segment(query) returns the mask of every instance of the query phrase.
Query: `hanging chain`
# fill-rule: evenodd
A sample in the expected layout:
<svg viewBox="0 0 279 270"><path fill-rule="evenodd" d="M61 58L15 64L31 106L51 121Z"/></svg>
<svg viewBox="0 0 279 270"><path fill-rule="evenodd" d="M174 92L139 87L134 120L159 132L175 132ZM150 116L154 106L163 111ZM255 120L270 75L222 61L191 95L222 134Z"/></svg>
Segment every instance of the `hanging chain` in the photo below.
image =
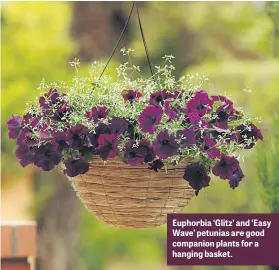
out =
<svg viewBox="0 0 279 270"><path fill-rule="evenodd" d="M129 16L122 31L114 48L107 62L98 79L99 80L100 80L109 64L120 42L129 23L135 6L136 5L137 13L138 20L140 28L142 40L144 45L146 55L151 73L153 80L154 78L154 74L152 64L152 62L149 54L147 45L143 30L138 7L136 4L136 1L133 1L133 3L130 11Z"/></svg>

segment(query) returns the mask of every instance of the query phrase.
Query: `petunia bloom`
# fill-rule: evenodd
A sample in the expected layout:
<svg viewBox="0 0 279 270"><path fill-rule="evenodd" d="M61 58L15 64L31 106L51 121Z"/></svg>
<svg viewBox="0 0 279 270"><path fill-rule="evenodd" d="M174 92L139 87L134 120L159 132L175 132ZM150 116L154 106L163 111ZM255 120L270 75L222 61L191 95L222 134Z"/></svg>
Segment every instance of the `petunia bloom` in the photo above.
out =
<svg viewBox="0 0 279 270"><path fill-rule="evenodd" d="M205 91L201 90L201 91L196 92L194 97L187 102L187 107L191 113L195 113L199 115L199 116L203 116L211 111L212 106L213 104L213 100L210 99L208 95Z"/></svg>
<svg viewBox="0 0 279 270"><path fill-rule="evenodd" d="M83 149L82 148L86 138L86 136L89 132L89 131L84 125L80 124L77 125L72 127L67 131L67 135L70 147L77 150Z"/></svg>
<svg viewBox="0 0 279 270"><path fill-rule="evenodd" d="M20 161L21 166L24 167L30 164L34 163L35 159L35 148L29 147L26 145L20 145L16 150L16 156Z"/></svg>
<svg viewBox="0 0 279 270"><path fill-rule="evenodd" d="M179 117L175 109L171 107L170 101L166 101L164 105L164 111L166 115L171 119L169 120L178 120L179 118Z"/></svg>
<svg viewBox="0 0 279 270"><path fill-rule="evenodd" d="M123 134L127 131L128 127L128 121L126 119L118 117L113 117L110 122L109 128L110 128L111 133L118 135L122 135Z"/></svg>
<svg viewBox="0 0 279 270"><path fill-rule="evenodd" d="M9 138L16 139L18 137L21 130L22 129L21 120L19 115L13 115L11 119L7 122L9 133Z"/></svg>
<svg viewBox="0 0 279 270"><path fill-rule="evenodd" d="M144 148L137 146L134 140L130 140L125 143L124 152L124 162L127 164L129 164L134 166L143 163L145 158L145 153Z"/></svg>
<svg viewBox="0 0 279 270"><path fill-rule="evenodd" d="M211 97L214 102L219 101L225 104L226 105L232 106L233 104L233 102L226 97L224 96L216 95L212 95Z"/></svg>
<svg viewBox="0 0 279 270"><path fill-rule="evenodd" d="M63 116L69 109L69 105L67 101L66 100L66 94L61 94L61 93L56 90L58 89L51 88L50 90L41 97L39 99L39 103L42 110L45 115L54 115L57 120Z"/></svg>
<svg viewBox="0 0 279 270"><path fill-rule="evenodd" d="M86 114L86 118L90 120L94 120L92 121L97 122L100 120L106 119L108 115L109 111L109 109L107 107L103 106L96 106L91 109L91 112L87 112Z"/></svg>
<svg viewBox="0 0 279 270"><path fill-rule="evenodd" d="M177 133L178 136L181 140L181 146L182 148L187 147L189 147L196 144L196 135L194 130L192 129L184 128L186 129L180 130Z"/></svg>
<svg viewBox="0 0 279 270"><path fill-rule="evenodd" d="M118 138L116 134L101 134L98 139L98 147L95 149L103 160L107 160L109 158L115 158L113 157L117 156L118 150L118 145L119 143Z"/></svg>
<svg viewBox="0 0 279 270"><path fill-rule="evenodd" d="M164 163L159 159L157 159L153 161L148 163L148 169L153 170L156 172L164 167Z"/></svg>
<svg viewBox="0 0 279 270"><path fill-rule="evenodd" d="M146 163L150 162L154 160L156 156L149 140L145 139L141 139L139 143L139 148L141 148L143 150L144 154L144 162Z"/></svg>
<svg viewBox="0 0 279 270"><path fill-rule="evenodd" d="M197 163L191 163L193 164L189 164L185 169L183 177L196 192L195 191L196 196L202 188L209 186L210 178L211 177L207 174L206 169L203 164Z"/></svg>
<svg viewBox="0 0 279 270"><path fill-rule="evenodd" d="M198 128L203 128L208 127L208 123L204 120L196 113L192 112L194 113L188 113L187 117L188 117L189 120L193 127Z"/></svg>
<svg viewBox="0 0 279 270"><path fill-rule="evenodd" d="M39 141L38 138L35 138L33 133L31 132L33 131L26 127L21 130L17 139L17 145L21 146L22 145L32 146L38 144Z"/></svg>
<svg viewBox="0 0 279 270"><path fill-rule="evenodd" d="M244 175L241 169L239 168L235 171L234 172L232 176L229 180L230 187L233 189L236 189L234 188L238 187L240 181L242 181L242 179L244 176Z"/></svg>
<svg viewBox="0 0 279 270"><path fill-rule="evenodd" d="M136 99L140 99L138 98L142 97L142 93L138 91L132 90L123 90L122 93L122 95L125 101L129 101L130 103L134 103L132 102Z"/></svg>
<svg viewBox="0 0 279 270"><path fill-rule="evenodd" d="M156 126L160 124L162 118L162 114L163 112L161 108L153 106L148 106L143 110L138 119L140 124L140 128L143 132L147 132L150 134L154 134L156 130Z"/></svg>
<svg viewBox="0 0 279 270"><path fill-rule="evenodd" d="M203 139L202 150L206 152L208 155L208 157L214 159L219 157L221 153L219 148L216 145L215 141L208 136L204 136Z"/></svg>
<svg viewBox="0 0 279 270"><path fill-rule="evenodd" d="M222 154L220 160L217 161L212 169L212 171L215 176L219 176L222 179L230 179L233 175L239 168L239 161L234 157L230 157Z"/></svg>
<svg viewBox="0 0 279 270"><path fill-rule="evenodd" d="M235 134L233 134L232 139L233 140L237 141L239 144L243 144L246 146L243 148L247 149L251 149L254 146L256 141L261 140L263 140L263 136L261 132L255 125L251 123L247 126L246 126L242 124L238 126L233 130Z"/></svg>
<svg viewBox="0 0 279 270"><path fill-rule="evenodd" d="M167 89L164 89L164 90L156 92L151 94L150 99L149 101L151 105L153 105L157 107L161 107L164 106L165 101L168 99L172 98L176 98L177 97L179 93L178 91L174 91L174 93L170 93Z"/></svg>
<svg viewBox="0 0 279 270"><path fill-rule="evenodd" d="M179 146L178 140L177 139L174 135L170 135L167 130L163 130L165 131L161 131L157 136L156 142L155 140L152 145L152 146L156 155L160 158L163 159L165 159L174 155L178 152Z"/></svg>
<svg viewBox="0 0 279 270"><path fill-rule="evenodd" d="M89 169L89 164L85 159L81 158L77 158L69 157L64 163L66 168L64 171L64 173L68 175L70 177L74 177L81 174L85 174Z"/></svg>
<svg viewBox="0 0 279 270"><path fill-rule="evenodd" d="M62 152L64 150L69 148L68 135L68 133L63 131L59 131L55 132L51 141L51 143L56 149L58 151Z"/></svg>
<svg viewBox="0 0 279 270"><path fill-rule="evenodd" d="M54 165L58 165L61 160L61 156L62 157L60 152L58 152L52 144L48 143L49 144L42 145L37 149L35 155L35 159L34 164L39 167L43 169L45 171L49 171L51 170L56 166Z"/></svg>

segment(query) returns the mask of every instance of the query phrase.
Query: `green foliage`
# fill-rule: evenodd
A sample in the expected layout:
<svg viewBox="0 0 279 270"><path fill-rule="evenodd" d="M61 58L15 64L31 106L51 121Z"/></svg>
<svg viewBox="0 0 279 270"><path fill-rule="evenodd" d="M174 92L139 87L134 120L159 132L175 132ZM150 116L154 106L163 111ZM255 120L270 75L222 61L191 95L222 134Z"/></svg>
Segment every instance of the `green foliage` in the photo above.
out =
<svg viewBox="0 0 279 270"><path fill-rule="evenodd" d="M265 193L263 195L271 213L279 213L279 161L278 157L279 153L279 110L277 109L274 115L273 128L272 133L267 140L264 146L259 147L258 152L258 173L260 181L261 181L262 187Z"/></svg>

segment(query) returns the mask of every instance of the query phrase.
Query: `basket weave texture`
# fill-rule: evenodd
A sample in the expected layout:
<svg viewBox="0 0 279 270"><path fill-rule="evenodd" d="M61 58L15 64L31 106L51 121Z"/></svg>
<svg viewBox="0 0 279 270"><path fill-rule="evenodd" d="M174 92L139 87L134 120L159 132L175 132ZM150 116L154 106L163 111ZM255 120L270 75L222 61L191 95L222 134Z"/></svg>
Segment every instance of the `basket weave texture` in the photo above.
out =
<svg viewBox="0 0 279 270"><path fill-rule="evenodd" d="M180 164L172 168L167 171L155 172L147 168L147 165L132 166L124 164L121 160L117 159L110 160L106 165L101 159L97 159L90 164L89 171L85 174L73 178L69 178L78 196L88 210L96 216L100 220L109 225L125 228L143 228L159 226L166 223L167 213L180 213L194 195L194 190L189 186L188 182L183 179L183 175L186 164Z"/></svg>

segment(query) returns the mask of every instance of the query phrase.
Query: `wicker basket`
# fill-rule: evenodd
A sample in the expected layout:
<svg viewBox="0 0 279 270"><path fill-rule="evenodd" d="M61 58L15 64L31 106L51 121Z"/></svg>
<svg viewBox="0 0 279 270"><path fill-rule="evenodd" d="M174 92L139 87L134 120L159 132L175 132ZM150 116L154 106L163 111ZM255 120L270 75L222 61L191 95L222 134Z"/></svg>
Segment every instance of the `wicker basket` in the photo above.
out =
<svg viewBox="0 0 279 270"><path fill-rule="evenodd" d="M183 178L183 173L185 168L185 164L181 164L167 171L155 172L147 169L147 165L132 166L128 165L117 159L110 160L106 165L101 159L96 159L90 166L89 170L86 174L78 176L74 178L69 178L78 196L88 210L105 223L111 225L124 228L143 228L159 226L166 223L167 213L180 213L189 202L194 195L194 191Z"/></svg>

